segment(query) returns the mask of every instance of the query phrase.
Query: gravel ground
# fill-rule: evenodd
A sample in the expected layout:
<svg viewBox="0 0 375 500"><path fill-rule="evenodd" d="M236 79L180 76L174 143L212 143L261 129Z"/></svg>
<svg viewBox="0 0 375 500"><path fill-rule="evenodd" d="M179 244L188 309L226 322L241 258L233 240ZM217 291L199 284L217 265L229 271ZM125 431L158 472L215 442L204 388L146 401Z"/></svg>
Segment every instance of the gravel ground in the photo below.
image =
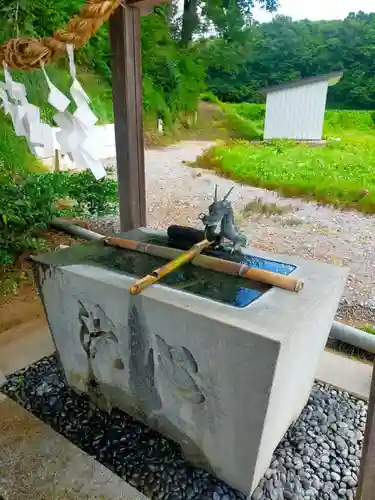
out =
<svg viewBox="0 0 375 500"><path fill-rule="evenodd" d="M349 266L350 273L338 313L337 318L353 324L374 323L375 310L375 218L352 211L341 211L296 199L288 199L280 197L274 192L238 184L232 196L239 224L248 236L251 244L263 250ZM221 178L210 172L185 166L184 162L193 160L211 143L203 142L185 142L165 148L146 151L146 168L148 223L149 227L166 228L173 223L190 225L199 227L198 215L206 210L212 198L215 182L219 187L219 192L224 193L233 185L233 181ZM252 212L245 214L243 210L246 204L259 198L264 205L274 203L285 210L283 214L267 216ZM101 232L110 233L119 231L119 217L105 217L91 226ZM114 164L114 160L109 160L107 164Z"/></svg>
<svg viewBox="0 0 375 500"><path fill-rule="evenodd" d="M117 409L109 414L99 410L90 403L86 397L77 395L66 384L58 368L54 356L42 360L34 365L11 376L2 390L13 399L123 478L152 499L171 500L246 500L244 496L209 474L188 464L183 458L177 445ZM270 466L253 495L253 500L354 500L357 484L363 435L366 419L367 405L347 393L334 390L329 386L315 384L309 400L298 421L291 427L275 452Z"/></svg>

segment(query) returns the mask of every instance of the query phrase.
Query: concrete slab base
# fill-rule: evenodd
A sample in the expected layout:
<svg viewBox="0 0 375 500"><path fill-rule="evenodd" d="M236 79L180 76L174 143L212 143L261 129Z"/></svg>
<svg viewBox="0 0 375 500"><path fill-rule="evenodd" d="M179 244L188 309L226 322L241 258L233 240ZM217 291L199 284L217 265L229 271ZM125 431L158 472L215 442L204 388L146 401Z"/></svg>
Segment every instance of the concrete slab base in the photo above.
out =
<svg viewBox="0 0 375 500"><path fill-rule="evenodd" d="M368 399L370 394L371 382L373 368L372 365L343 356L326 350L322 355L316 375L316 379L329 384L337 388L348 392L360 398Z"/></svg>
<svg viewBox="0 0 375 500"><path fill-rule="evenodd" d="M7 500L116 500L146 500L146 497L137 491L127 483L100 464L7 397L0 394L0 469L1 473L0 482L0 498Z"/></svg>
<svg viewBox="0 0 375 500"><path fill-rule="evenodd" d="M0 334L0 369L6 376L18 370L29 366L44 357L54 353L55 347L49 329L47 322L44 318L43 320L31 321L10 329Z"/></svg>

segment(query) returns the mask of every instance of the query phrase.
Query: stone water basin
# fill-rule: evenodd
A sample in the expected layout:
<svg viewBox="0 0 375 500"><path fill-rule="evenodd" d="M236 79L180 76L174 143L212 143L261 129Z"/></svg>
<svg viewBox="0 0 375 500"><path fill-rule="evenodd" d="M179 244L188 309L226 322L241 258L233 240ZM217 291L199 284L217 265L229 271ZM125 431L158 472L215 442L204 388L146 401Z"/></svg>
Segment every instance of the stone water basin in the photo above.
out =
<svg viewBox="0 0 375 500"><path fill-rule="evenodd" d="M141 277L162 264L162 259L108 247L98 242L36 257L36 272L40 293L60 360L69 384L77 391L86 393L101 407L118 407L175 440L191 462L208 470L247 495L252 492L267 468L273 452L291 423L298 417L309 396L318 362L325 345L344 285L348 270L334 266L248 250L246 259L256 266L305 279L305 288L298 294L188 265L137 296L131 296L128 291L136 276ZM121 236L131 239L166 243L166 234L140 228Z"/></svg>

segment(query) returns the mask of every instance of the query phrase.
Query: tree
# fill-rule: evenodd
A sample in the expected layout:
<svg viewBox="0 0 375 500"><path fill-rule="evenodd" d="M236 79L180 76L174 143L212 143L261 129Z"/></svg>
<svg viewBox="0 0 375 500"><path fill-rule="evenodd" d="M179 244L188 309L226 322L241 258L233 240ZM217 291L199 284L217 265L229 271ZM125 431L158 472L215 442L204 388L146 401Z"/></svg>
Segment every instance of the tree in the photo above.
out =
<svg viewBox="0 0 375 500"><path fill-rule="evenodd" d="M221 100L236 102L246 101L257 102L259 98L257 90L262 87L295 79L317 75L339 70L344 70L344 77L340 83L330 89L328 96L328 104L335 107L357 109L375 109L375 14L360 13L351 14L344 20L323 21L313 22L308 20L295 22L290 18L283 16L276 16L273 22L261 24L253 23L241 31L240 37L229 38L219 35L200 44L200 54L207 71L207 85Z"/></svg>
<svg viewBox="0 0 375 500"><path fill-rule="evenodd" d="M181 39L181 45L186 48L192 40L194 32L195 32L199 24L198 8L198 4L199 0L184 0L184 7L182 20Z"/></svg>
<svg viewBox="0 0 375 500"><path fill-rule="evenodd" d="M186 46L193 40L193 36L198 30L201 22L207 25L211 25L214 31L220 36L229 40L235 38L252 20L251 12L256 2L270 11L276 11L278 4L278 0L184 0L184 7L182 19L181 38L181 45Z"/></svg>

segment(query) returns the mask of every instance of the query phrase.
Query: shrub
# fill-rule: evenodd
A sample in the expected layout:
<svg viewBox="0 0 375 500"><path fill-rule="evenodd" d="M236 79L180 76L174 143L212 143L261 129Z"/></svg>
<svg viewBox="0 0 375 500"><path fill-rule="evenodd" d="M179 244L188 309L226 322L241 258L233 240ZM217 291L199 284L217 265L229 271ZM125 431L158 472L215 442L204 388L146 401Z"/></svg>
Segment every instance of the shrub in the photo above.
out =
<svg viewBox="0 0 375 500"><path fill-rule="evenodd" d="M233 107L239 115L249 120L256 121L264 121L265 117L266 110L266 106L262 104L242 103L240 104L232 104Z"/></svg>
<svg viewBox="0 0 375 500"><path fill-rule="evenodd" d="M249 141L256 140L260 140L262 137L262 131L251 121L239 115L231 105L226 104L222 104L222 108L226 116L227 124L228 129L232 131L234 136L238 138L244 139Z"/></svg>
<svg viewBox="0 0 375 500"><path fill-rule="evenodd" d="M200 94L203 90L205 73L202 65L197 60L194 48L182 49L170 32L168 17L168 6L157 6L152 14L141 17L142 69L144 81L143 87L144 111L149 119L162 117L167 127L178 118L180 113L196 110ZM2 0L0 7L0 43L19 33L25 36L35 36L40 37L49 36L58 28L63 26L82 5L82 0L42 0L14 2L14 0ZM75 55L76 61L79 66L95 72L102 80L102 89L107 85L110 93L111 73L111 55L107 22L98 31ZM42 72L34 72L23 78L36 82L35 88L39 85L46 86ZM93 100L95 111L105 111L104 116L111 118L111 110L103 109L100 98ZM64 82L51 78L58 85L64 88ZM64 69L68 81L69 73ZM59 64L65 65L63 58Z"/></svg>
<svg viewBox="0 0 375 500"><path fill-rule="evenodd" d="M30 153L25 139L21 137L17 137L14 133L12 124L6 120L1 110L0 111L0 183L12 179L17 175L22 175L30 172L43 170L43 165Z"/></svg>
<svg viewBox="0 0 375 500"><path fill-rule="evenodd" d="M46 228L52 217L60 215L76 216L89 214L98 215L110 212L116 209L117 195L117 182L107 178L96 181L91 172L85 171L80 173L59 172L55 173L30 174L16 183L12 182L4 182L0 184L0 264L11 264L16 257L24 251L38 248L40 241L38 237L38 232ZM68 198L74 199L76 203L74 207L64 211L58 210L57 200Z"/></svg>
<svg viewBox="0 0 375 500"><path fill-rule="evenodd" d="M347 130L368 131L374 129L373 113L368 111L355 111L341 110L339 111L327 110L325 114L325 126L328 131L333 130Z"/></svg>
<svg viewBox="0 0 375 500"><path fill-rule="evenodd" d="M214 93L209 91L209 92L202 93L200 97L201 100L207 102L220 105L221 103L221 101L216 97Z"/></svg>

